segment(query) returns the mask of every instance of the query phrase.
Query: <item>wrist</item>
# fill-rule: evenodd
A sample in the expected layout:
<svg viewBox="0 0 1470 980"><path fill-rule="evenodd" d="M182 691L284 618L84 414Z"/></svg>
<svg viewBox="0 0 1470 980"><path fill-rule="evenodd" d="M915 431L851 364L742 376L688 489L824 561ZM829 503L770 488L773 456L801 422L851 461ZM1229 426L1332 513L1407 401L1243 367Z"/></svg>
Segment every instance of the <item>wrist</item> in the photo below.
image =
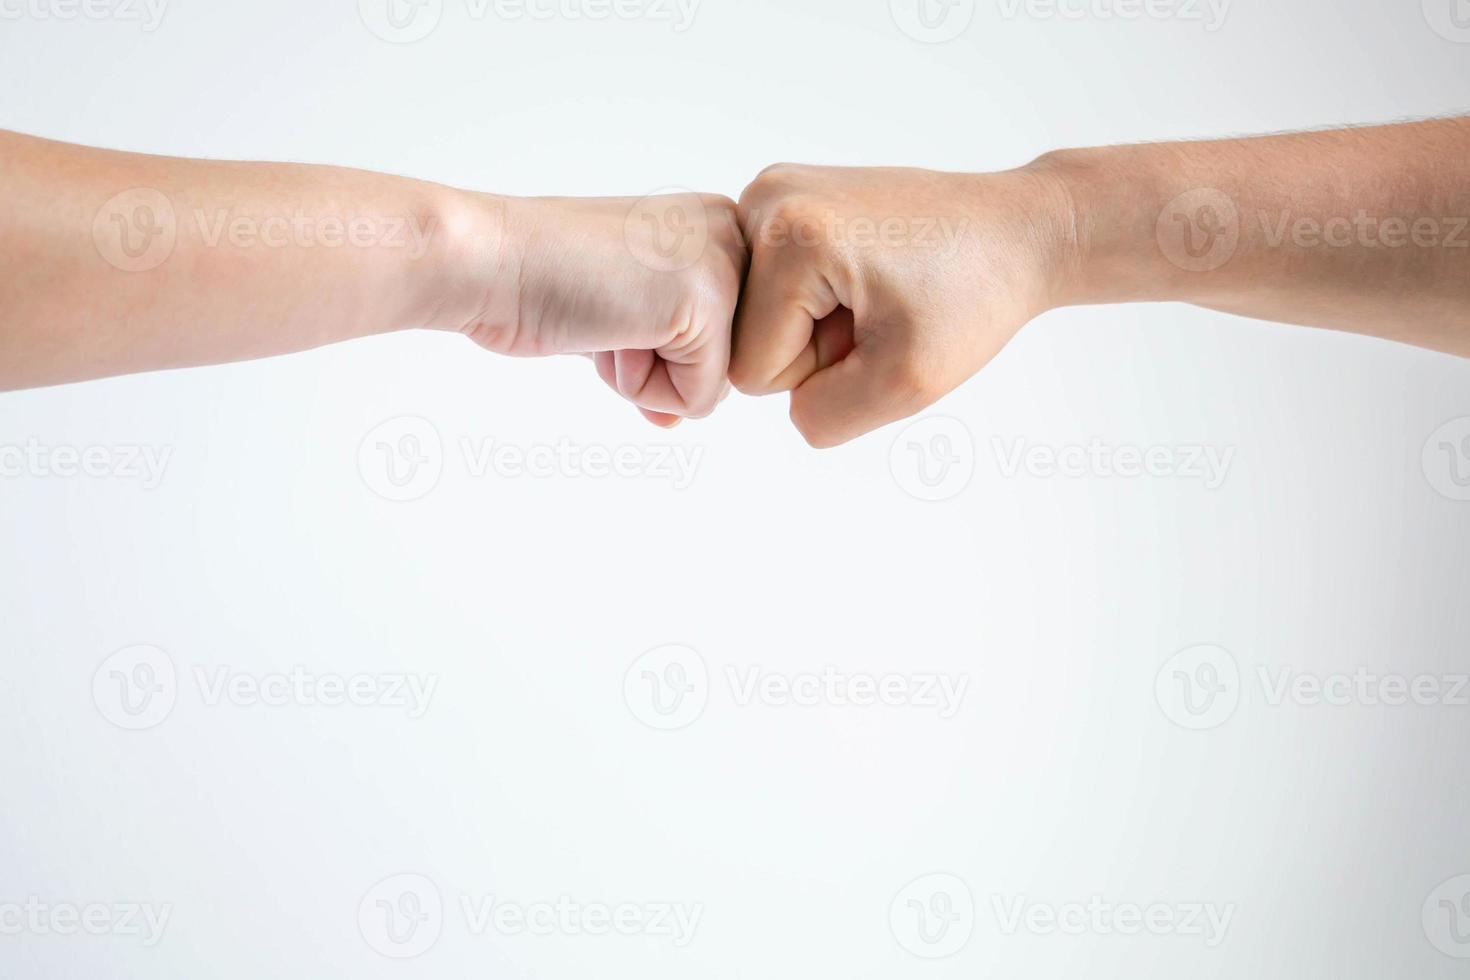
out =
<svg viewBox="0 0 1470 980"><path fill-rule="evenodd" d="M1038 314L1047 310L1087 302L1082 297L1085 291L1084 272L1087 250L1084 221L1074 180L1054 153L1048 154L1012 173L1024 182L1028 192L1024 197L1025 218L1037 248L1041 282Z"/></svg>
<svg viewBox="0 0 1470 980"><path fill-rule="evenodd" d="M465 333L511 329L517 320L519 271L521 251L509 214L511 200L500 196L442 188L429 205L437 229L431 258L420 278L420 313L414 324L425 328Z"/></svg>
<svg viewBox="0 0 1470 980"><path fill-rule="evenodd" d="M1170 218L1194 218L1195 212L1215 199L1211 190L1197 185L1197 178L1179 176L1180 166L1160 156L1168 148L1141 146L1062 150L1047 153L1023 169L1052 184L1066 201L1064 208L1072 225L1059 291L1062 306L1152 301L1191 300L1208 283L1211 255L1192 252L1213 239L1203 234L1185 243L1181 229L1170 223Z"/></svg>

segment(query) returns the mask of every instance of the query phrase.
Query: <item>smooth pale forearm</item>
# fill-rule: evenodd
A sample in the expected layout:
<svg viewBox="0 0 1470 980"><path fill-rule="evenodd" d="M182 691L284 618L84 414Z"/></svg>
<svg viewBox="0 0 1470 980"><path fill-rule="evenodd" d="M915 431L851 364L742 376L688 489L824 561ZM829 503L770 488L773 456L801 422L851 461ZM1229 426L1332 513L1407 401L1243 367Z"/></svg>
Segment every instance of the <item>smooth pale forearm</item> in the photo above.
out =
<svg viewBox="0 0 1470 980"><path fill-rule="evenodd" d="M176 159L99 150L0 132L0 303L0 390L39 386L146 370L225 362L293 352L352 338L412 327L458 329L475 317L513 318L515 262L505 245L502 200L393 176L330 167Z"/></svg>
<svg viewBox="0 0 1470 980"><path fill-rule="evenodd" d="M1060 304L1181 301L1252 317L1366 333L1462 355L1470 354L1470 119L1451 119L1401 125L1210 142L1163 144L1064 151L1047 155L1027 169L1057 179L1070 195L1074 231L1058 292Z"/></svg>

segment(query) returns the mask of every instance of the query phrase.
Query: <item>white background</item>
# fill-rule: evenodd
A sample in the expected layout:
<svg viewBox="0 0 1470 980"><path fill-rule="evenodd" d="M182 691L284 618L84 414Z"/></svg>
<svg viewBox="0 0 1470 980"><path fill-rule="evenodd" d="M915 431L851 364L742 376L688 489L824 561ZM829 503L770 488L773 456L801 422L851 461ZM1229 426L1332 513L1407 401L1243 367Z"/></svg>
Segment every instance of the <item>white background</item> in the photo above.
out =
<svg viewBox="0 0 1470 980"><path fill-rule="evenodd" d="M918 450L943 444L898 426L826 454L809 450L787 423L783 399L732 399L714 419L660 434L604 390L585 361L502 361L456 337L404 334L256 364L151 375L0 397L0 446L147 446L171 452L162 483L25 473L0 480L0 903L169 905L163 937L63 935L0 918L0 974L9 977L1266 977L1462 977L1470 951L1470 907L1449 931L1470 867L1470 706L1272 703L1260 670L1442 676L1470 671L1470 503L1438 491L1470 457L1429 442L1439 427L1470 415L1470 362L1367 339L1257 323L1175 306L1060 311L1031 324L992 365L929 414L961 420L947 450L974 478L949 500L916 500ZM1218 30L1184 17L1052 16L981 0L957 38L931 45L905 35L885 0L704 0L686 31L662 19L508 18L445 0L436 29L416 43L390 44L371 33L353 0L176 0L153 31L122 16L60 20L52 0L4 0L0 42L0 128L155 153L347 164L506 193L640 194L671 185L734 194L774 161L1006 168L1055 147L1384 121L1464 109L1470 46L1448 26L1453 1L1234 0ZM865 675L963 674L969 687L953 718L923 706L738 704L727 668L793 675L832 668ZM702 455L690 487L657 478L471 475L458 448L464 439L531 446L676 446ZM435 675L438 685L421 719L387 706L208 703L195 671L260 677L299 666L315 675ZM703 909L695 936L474 933L460 903L679 903ZM996 447L1088 445L1199 446L1235 454L1219 488L1191 478L1007 475ZM1084 903L1231 908L1222 943L1197 935L1006 929L996 906ZM390 504L358 449L378 424L423 417L440 437L443 478L421 500ZM664 644L687 644L708 667L705 711L679 731L646 726L634 661ZM94 675L113 652L142 644L163 650L174 668L170 713L145 731L124 731ZM373 925L382 879L423 875L444 902L432 947L411 961ZM1240 676L1221 696L1236 709L1208 731L1178 725L1173 655L1204 643ZM909 928L908 882L923 903L941 886L959 903L944 960Z"/></svg>

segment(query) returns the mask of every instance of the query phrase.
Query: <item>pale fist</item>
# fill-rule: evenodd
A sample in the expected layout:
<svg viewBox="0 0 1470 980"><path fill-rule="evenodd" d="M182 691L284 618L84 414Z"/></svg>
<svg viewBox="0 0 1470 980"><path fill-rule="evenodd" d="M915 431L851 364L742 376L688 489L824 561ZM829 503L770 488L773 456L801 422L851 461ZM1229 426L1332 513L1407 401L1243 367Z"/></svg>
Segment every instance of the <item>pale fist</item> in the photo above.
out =
<svg viewBox="0 0 1470 980"><path fill-rule="evenodd" d="M1025 323L1054 304L1053 292L1070 236L1064 192L1041 175L1024 171L987 175L964 175L902 169L851 169L780 165L764 171L746 190L739 204L740 219L753 256L736 324L731 378L738 389L751 394L792 391L792 420L812 446L832 447L924 409L983 367Z"/></svg>
<svg viewBox="0 0 1470 980"><path fill-rule="evenodd" d="M510 355L586 354L592 358L602 379L656 423L669 425L681 418L708 416L727 391L732 322L747 261L733 202L720 196L688 193L639 199L518 199L505 202L506 248L502 251L517 284L513 303L505 305L499 315L482 317L472 336L485 347Z"/></svg>

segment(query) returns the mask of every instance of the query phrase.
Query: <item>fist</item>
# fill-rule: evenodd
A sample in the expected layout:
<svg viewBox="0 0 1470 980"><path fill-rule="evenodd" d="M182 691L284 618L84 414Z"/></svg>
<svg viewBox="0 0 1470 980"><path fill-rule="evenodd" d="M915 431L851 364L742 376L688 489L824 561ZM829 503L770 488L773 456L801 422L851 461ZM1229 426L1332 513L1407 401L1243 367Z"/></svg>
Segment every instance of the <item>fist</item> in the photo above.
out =
<svg viewBox="0 0 1470 980"><path fill-rule="evenodd" d="M750 271L736 322L731 378L737 388L751 395L790 391L792 421L812 446L831 447L924 409L983 367L1025 323L1052 305L1071 236L1065 191L1038 172L967 175L900 169L849 169L780 165L764 171L745 191L739 204L739 218L751 250Z"/></svg>
<svg viewBox="0 0 1470 980"><path fill-rule="evenodd" d="M668 426L683 418L708 416L727 392L732 323L747 260L733 200L691 193L638 199L514 199L504 202L505 247L502 260L515 266L496 275L496 281L517 283L512 304L502 303L500 315L483 317L471 334L485 347L507 355L583 354L591 357L604 381L654 422Z"/></svg>

